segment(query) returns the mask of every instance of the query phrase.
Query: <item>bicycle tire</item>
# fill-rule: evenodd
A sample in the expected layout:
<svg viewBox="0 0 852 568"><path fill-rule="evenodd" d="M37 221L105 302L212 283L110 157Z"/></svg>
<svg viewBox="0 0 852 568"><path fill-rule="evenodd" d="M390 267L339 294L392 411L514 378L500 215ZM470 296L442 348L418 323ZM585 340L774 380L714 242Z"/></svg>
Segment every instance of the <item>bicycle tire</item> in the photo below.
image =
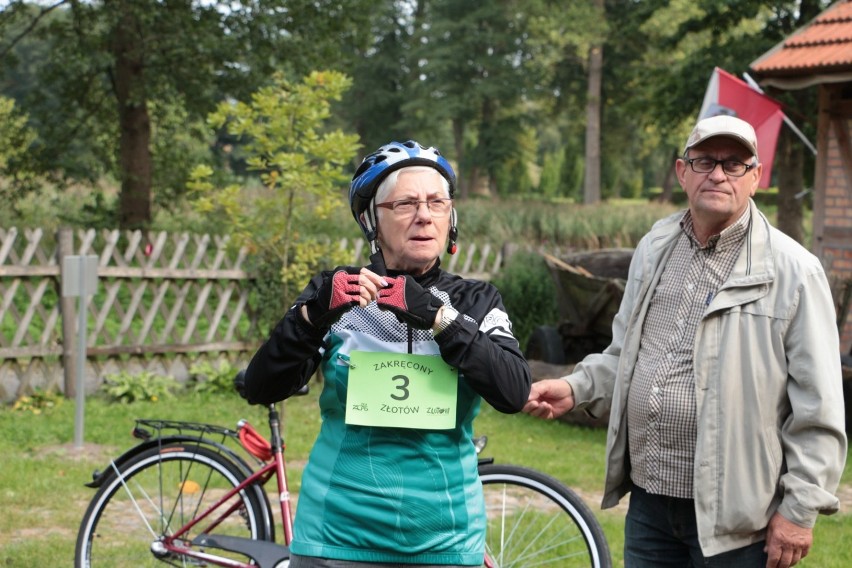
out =
<svg viewBox="0 0 852 568"><path fill-rule="evenodd" d="M608 545L601 526L590 509L575 492L551 476L525 467L499 464L488 464L479 466L480 478L482 482L488 521L486 537L486 566L490 568L567 568L576 567L611 568L612 564Z"/></svg>
<svg viewBox="0 0 852 568"><path fill-rule="evenodd" d="M199 560L162 550L162 537L183 526L211 505L227 491L240 484L247 476L243 470L219 453L200 445L174 444L146 449L115 469L102 484L90 503L80 525L75 552L75 568L102 568L124 566L142 567L171 565L176 566L199 565ZM236 507L235 511L214 529L216 534L271 541L264 518L264 497L261 489L255 484L235 495L228 504ZM210 549L209 554L247 563L247 557L232 552ZM188 543L198 536L207 523L200 523L181 538ZM201 565L216 565L210 561Z"/></svg>

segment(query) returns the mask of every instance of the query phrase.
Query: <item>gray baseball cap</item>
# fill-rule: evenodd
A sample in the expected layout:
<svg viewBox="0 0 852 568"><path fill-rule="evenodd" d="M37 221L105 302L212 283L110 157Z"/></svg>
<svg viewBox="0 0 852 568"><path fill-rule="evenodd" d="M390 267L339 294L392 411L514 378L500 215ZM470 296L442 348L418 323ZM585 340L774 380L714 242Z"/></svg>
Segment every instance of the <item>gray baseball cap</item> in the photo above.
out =
<svg viewBox="0 0 852 568"><path fill-rule="evenodd" d="M758 159L756 134L752 126L741 119L726 115L718 115L701 120L697 123L689 137L684 148L684 154L691 148L713 137L722 136L734 139L750 151Z"/></svg>

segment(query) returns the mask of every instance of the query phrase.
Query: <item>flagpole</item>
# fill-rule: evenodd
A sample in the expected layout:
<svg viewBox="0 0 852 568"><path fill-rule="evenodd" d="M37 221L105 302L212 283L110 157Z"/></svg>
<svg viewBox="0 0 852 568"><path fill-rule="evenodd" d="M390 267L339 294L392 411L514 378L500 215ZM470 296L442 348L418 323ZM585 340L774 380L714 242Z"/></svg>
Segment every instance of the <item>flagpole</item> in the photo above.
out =
<svg viewBox="0 0 852 568"><path fill-rule="evenodd" d="M817 154L817 150L796 125L789 118L786 114L782 112L783 120L805 144L812 152L815 157ZM743 73L744 78L751 88L760 93L763 94L765 93L748 73Z"/></svg>

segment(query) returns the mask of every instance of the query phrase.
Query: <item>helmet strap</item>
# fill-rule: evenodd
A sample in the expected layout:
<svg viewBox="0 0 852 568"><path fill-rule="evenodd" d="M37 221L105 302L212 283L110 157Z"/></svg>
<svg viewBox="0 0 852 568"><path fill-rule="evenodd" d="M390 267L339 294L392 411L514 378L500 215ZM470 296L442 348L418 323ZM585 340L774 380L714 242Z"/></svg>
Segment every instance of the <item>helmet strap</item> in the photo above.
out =
<svg viewBox="0 0 852 568"><path fill-rule="evenodd" d="M370 247L371 254L374 254L379 251L377 236L376 213L375 208L371 201L371 206L364 211L362 215L362 227Z"/></svg>

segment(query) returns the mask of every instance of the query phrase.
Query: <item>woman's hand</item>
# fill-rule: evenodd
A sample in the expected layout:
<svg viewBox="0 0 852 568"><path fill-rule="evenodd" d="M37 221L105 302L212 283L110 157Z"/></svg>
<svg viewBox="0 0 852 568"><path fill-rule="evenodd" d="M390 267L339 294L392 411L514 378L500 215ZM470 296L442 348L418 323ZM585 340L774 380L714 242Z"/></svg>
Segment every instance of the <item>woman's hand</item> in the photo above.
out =
<svg viewBox="0 0 852 568"><path fill-rule="evenodd" d="M360 269L359 277L360 295L359 306L364 307L374 301L378 301L379 297L379 290L386 288L389 284L385 277L378 274L372 271L369 268L365 267Z"/></svg>
<svg viewBox="0 0 852 568"><path fill-rule="evenodd" d="M380 289L385 287L389 284L385 278L366 268L340 266L331 271L326 271L320 274L320 281L312 297L303 304L300 311L303 319L318 328L327 328L335 322L347 311L357 305L363 307L378 299Z"/></svg>

